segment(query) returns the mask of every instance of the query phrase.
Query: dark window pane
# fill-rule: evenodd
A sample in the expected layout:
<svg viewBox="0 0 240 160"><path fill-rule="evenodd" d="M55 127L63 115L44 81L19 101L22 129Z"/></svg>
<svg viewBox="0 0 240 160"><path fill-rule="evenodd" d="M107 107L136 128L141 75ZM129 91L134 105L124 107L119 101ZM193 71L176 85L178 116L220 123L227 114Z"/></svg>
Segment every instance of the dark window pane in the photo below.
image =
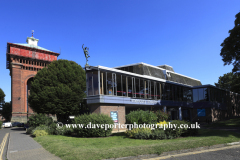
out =
<svg viewBox="0 0 240 160"><path fill-rule="evenodd" d="M179 86L179 101L183 101L183 87L181 86Z"/></svg>
<svg viewBox="0 0 240 160"><path fill-rule="evenodd" d="M165 96L166 96L165 90L166 86L165 83L161 83L162 89L162 98L161 99L165 100Z"/></svg>
<svg viewBox="0 0 240 160"><path fill-rule="evenodd" d="M140 79L140 87L139 96L140 98L144 98L144 90L145 92L144 88L145 90L144 85L144 80Z"/></svg>
<svg viewBox="0 0 240 160"><path fill-rule="evenodd" d="M192 97L193 97L192 89L188 89L187 100L187 102L192 102L193 101Z"/></svg>
<svg viewBox="0 0 240 160"><path fill-rule="evenodd" d="M198 96L199 100L200 101L205 101L204 90L203 88L199 88L198 91L199 98Z"/></svg>
<svg viewBox="0 0 240 160"><path fill-rule="evenodd" d="M127 77L128 81L127 80L128 85L127 83L128 87L128 91L127 95L128 97L132 97L132 77Z"/></svg>
<svg viewBox="0 0 240 160"><path fill-rule="evenodd" d="M104 90L104 95L107 95L107 73L105 71L103 74L103 81L104 89L103 92Z"/></svg>
<svg viewBox="0 0 240 160"><path fill-rule="evenodd" d="M204 97L205 101L209 101L208 94L208 88L204 88Z"/></svg>
<svg viewBox="0 0 240 160"><path fill-rule="evenodd" d="M174 89L175 92L174 97L175 101L179 101L179 98L180 94L179 96L180 89L179 91L179 86L174 86L175 90Z"/></svg>
<svg viewBox="0 0 240 160"><path fill-rule="evenodd" d="M117 88L116 75L114 72L112 75L112 77L113 91L113 95L115 95L116 97L117 93Z"/></svg>
<svg viewBox="0 0 240 160"><path fill-rule="evenodd" d="M105 88L104 86L105 82L104 84L105 80L104 82L104 75L106 74L101 71L100 74L100 94L104 94L104 88Z"/></svg>
<svg viewBox="0 0 240 160"><path fill-rule="evenodd" d="M156 81L157 89L157 96L156 96L158 100L161 99L161 86L162 88L161 83L157 82Z"/></svg>
<svg viewBox="0 0 240 160"><path fill-rule="evenodd" d="M144 98L147 99L148 97L148 81L144 81L144 96L145 94Z"/></svg>
<svg viewBox="0 0 240 160"><path fill-rule="evenodd" d="M98 81L98 71L93 71L93 94L95 95L99 95Z"/></svg>
<svg viewBox="0 0 240 160"><path fill-rule="evenodd" d="M93 95L93 81L92 72L88 72L87 75L87 82L88 92L88 96Z"/></svg>
<svg viewBox="0 0 240 160"><path fill-rule="evenodd" d="M121 81L122 77L121 79L121 75L118 74L116 75L117 77L117 96L122 96L122 80Z"/></svg>
<svg viewBox="0 0 240 160"><path fill-rule="evenodd" d="M107 91L107 95L113 95L113 86L112 77L112 73L107 73L107 80L106 85Z"/></svg>
<svg viewBox="0 0 240 160"><path fill-rule="evenodd" d="M126 76L122 75L122 84L123 96L127 96L127 91L126 93L127 89L126 91L127 87L127 81Z"/></svg>
<svg viewBox="0 0 240 160"><path fill-rule="evenodd" d="M186 103L187 100L188 88L185 88L184 86L183 91L183 101L185 101Z"/></svg>
<svg viewBox="0 0 240 160"><path fill-rule="evenodd" d="M140 87L139 89L140 85L140 80L136 78L135 80L136 94L136 98L140 98Z"/></svg>
<svg viewBox="0 0 240 160"><path fill-rule="evenodd" d="M154 99L155 94L154 93L154 82L153 81L149 82L151 83L151 87L150 98L153 99Z"/></svg>
<svg viewBox="0 0 240 160"><path fill-rule="evenodd" d="M169 84L165 84L165 100L169 100L170 92L170 85Z"/></svg>
<svg viewBox="0 0 240 160"><path fill-rule="evenodd" d="M193 102L197 102L198 100L198 89L193 89Z"/></svg>
<svg viewBox="0 0 240 160"><path fill-rule="evenodd" d="M135 79L136 78L132 77L132 97L135 98L136 98L136 88Z"/></svg>

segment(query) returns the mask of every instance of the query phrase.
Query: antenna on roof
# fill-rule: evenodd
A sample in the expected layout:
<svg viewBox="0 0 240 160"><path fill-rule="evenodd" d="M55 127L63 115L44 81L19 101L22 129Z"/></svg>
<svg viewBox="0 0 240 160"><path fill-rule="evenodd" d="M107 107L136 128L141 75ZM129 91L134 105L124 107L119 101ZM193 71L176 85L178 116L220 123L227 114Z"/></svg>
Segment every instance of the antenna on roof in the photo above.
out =
<svg viewBox="0 0 240 160"><path fill-rule="evenodd" d="M32 36L33 38L34 31L33 29L32 32Z"/></svg>

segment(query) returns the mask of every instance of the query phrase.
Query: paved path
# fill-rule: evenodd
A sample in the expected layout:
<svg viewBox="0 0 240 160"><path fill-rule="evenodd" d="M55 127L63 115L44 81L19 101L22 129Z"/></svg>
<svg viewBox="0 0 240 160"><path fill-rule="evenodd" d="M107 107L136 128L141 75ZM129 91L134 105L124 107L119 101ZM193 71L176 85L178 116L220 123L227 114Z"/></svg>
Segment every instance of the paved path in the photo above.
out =
<svg viewBox="0 0 240 160"><path fill-rule="evenodd" d="M61 160L60 158L52 154L47 151L31 137L29 135L25 134L27 132L23 130L17 130L10 132L9 142L8 146L7 155L7 159L10 160Z"/></svg>

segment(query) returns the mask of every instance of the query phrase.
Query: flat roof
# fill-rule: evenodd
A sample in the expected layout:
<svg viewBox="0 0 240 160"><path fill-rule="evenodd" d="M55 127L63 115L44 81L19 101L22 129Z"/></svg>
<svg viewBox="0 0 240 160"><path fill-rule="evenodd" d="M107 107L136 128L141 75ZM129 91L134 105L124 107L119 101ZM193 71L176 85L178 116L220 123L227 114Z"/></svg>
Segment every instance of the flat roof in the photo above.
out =
<svg viewBox="0 0 240 160"><path fill-rule="evenodd" d="M98 65L99 66L89 66L89 69L100 69L109 71L114 72L120 73L133 76L146 79L158 81L168 83L175 84L188 87L193 87L193 86L185 84L172 81L170 81L168 80L155 77L146 75L143 75L135 73L130 72L117 69L113 68L106 67Z"/></svg>
<svg viewBox="0 0 240 160"><path fill-rule="evenodd" d="M137 63L126 65L115 67L112 68L116 68L127 67L131 66L140 65L140 64L152 67L160 70L165 71L166 70L168 72L178 75L191 79L198 81L200 81L200 80L190 77L177 73L172 71L168 70L155 66L145 63L141 62L139 63Z"/></svg>

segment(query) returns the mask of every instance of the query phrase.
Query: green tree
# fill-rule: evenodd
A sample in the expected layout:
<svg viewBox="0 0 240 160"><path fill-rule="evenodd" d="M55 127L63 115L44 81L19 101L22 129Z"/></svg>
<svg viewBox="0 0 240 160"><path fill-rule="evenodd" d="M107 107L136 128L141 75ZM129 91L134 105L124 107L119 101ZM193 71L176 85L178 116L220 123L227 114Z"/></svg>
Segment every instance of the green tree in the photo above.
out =
<svg viewBox="0 0 240 160"><path fill-rule="evenodd" d="M72 61L64 60L57 60L59 61L54 61L48 65L48 67L41 70L36 74L31 84L29 100L30 107L32 108L34 112L40 113L51 114L56 114L59 121L65 121L69 115L77 115L80 111L80 103L82 103L85 96L86 84L86 79L85 72L81 66L76 63Z"/></svg>
<svg viewBox="0 0 240 160"><path fill-rule="evenodd" d="M221 45L222 47L220 55L222 56L222 59L224 63L224 65L228 65L233 64L233 66L234 66L232 71L234 72L238 72L240 68L240 12L234 16L236 17L235 21L235 24L233 29L229 30L229 37L227 37Z"/></svg>
<svg viewBox="0 0 240 160"><path fill-rule="evenodd" d="M240 78L239 73L236 73L230 72L226 74L223 74L225 75L219 77L218 83L215 83L215 86L226 90L238 93L240 93L240 80L239 82Z"/></svg>
<svg viewBox="0 0 240 160"><path fill-rule="evenodd" d="M2 89L0 87L0 106L1 108L4 103L5 94L4 93Z"/></svg>
<svg viewBox="0 0 240 160"><path fill-rule="evenodd" d="M3 104L2 111L2 116L4 117L6 121L10 121L12 116L12 106L11 102L9 102L11 103L7 102Z"/></svg>

